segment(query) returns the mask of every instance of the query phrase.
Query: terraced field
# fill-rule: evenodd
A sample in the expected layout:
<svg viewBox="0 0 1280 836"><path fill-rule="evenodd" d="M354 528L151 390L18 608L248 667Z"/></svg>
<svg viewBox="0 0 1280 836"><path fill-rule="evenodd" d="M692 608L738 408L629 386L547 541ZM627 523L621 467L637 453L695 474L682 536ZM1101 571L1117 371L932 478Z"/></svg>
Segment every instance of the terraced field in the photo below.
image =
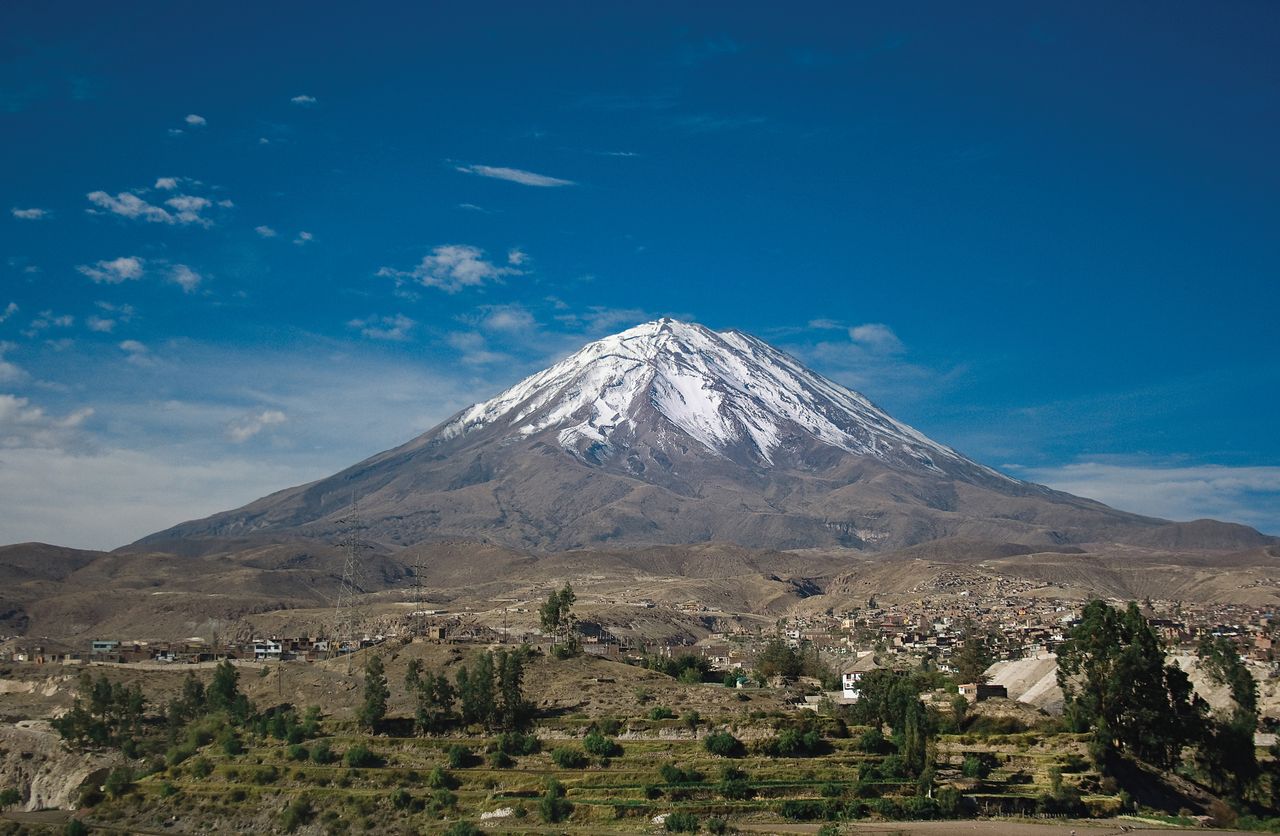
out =
<svg viewBox="0 0 1280 836"><path fill-rule="evenodd" d="M895 755L860 752L858 728L845 737L824 737L819 756L787 758L748 752L734 759L712 755L705 747L706 725L693 734L680 720L633 720L612 739L621 748L608 757L587 754L582 745L589 720L565 720L539 729L540 752L512 757L508 767L494 766L495 737L370 737L337 725L329 736L293 746L260 740L240 755L228 756L212 744L193 759L139 779L130 790L100 803L89 816L92 823L142 832L231 832L296 830L301 833L383 832L388 833L467 832L466 823L489 832L567 833L648 832L666 829L664 816L714 832L750 824L937 817L947 794L959 790L959 814L1035 813L1038 799L1053 787L1056 769L1063 784L1080 787L1090 812L1102 815L1117 810L1119 799L1098 791L1098 775L1080 770L1081 741L1074 735L1019 734L989 738L943 737L936 746L935 800L919 797L917 783L893 777ZM767 721L734 723L734 734L757 740L772 733ZM371 765L347 766L343 755L364 746L372 753ZM552 781L564 788L562 802L544 801ZM314 763L313 752L327 745L336 762ZM548 805L561 807L563 821L546 821ZM586 762L581 768L557 750L570 750Z"/></svg>

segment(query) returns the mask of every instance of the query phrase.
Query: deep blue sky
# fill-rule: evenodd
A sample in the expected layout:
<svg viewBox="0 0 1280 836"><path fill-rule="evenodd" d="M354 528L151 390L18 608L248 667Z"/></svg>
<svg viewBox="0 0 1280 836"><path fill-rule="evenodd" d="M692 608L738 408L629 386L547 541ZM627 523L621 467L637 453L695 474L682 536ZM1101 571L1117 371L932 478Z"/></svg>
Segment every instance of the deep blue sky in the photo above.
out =
<svg viewBox="0 0 1280 836"><path fill-rule="evenodd" d="M851 4L435 4L356 9L348 4L8 4L0 5L0 359L0 543L36 539L104 547L322 475L404 440L592 339L664 313L753 332L871 397L898 417L989 465L1135 510L1181 519L1216 515L1280 533L1280 328L1276 327L1280 271L1280 7L1273 3L915 5L909 11Z"/></svg>

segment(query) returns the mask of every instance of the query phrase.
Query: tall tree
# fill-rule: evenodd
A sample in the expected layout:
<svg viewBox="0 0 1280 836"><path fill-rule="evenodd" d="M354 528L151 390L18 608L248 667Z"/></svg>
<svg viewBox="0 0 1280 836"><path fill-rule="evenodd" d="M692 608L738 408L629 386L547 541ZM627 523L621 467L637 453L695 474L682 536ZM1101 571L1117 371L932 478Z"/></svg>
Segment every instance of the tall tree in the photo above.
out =
<svg viewBox="0 0 1280 836"><path fill-rule="evenodd" d="M358 714L360 723L371 731L375 731L386 715L388 701L390 694L385 673L384 663L379 655L373 653L365 664L365 677L364 698Z"/></svg>
<svg viewBox="0 0 1280 836"><path fill-rule="evenodd" d="M1197 763L1212 783L1237 798L1242 798L1263 774L1255 753L1254 739L1259 717L1257 684L1242 660L1236 647L1229 638L1204 636L1198 645L1199 664L1212 681L1230 690L1232 705L1214 717L1197 756Z"/></svg>
<svg viewBox="0 0 1280 836"><path fill-rule="evenodd" d="M952 660L957 670L956 677L960 684L987 682L986 671L996 659L992 647L993 643L991 634L979 630L970 620L964 624L964 634L963 645Z"/></svg>
<svg viewBox="0 0 1280 836"><path fill-rule="evenodd" d="M1133 602L1122 613L1097 599L1086 605L1081 620L1058 650L1058 681L1064 692L1068 716L1076 730L1093 732L1095 757L1102 762L1115 751L1123 751L1164 768L1175 764L1186 747L1198 741L1208 705L1193 693L1188 677L1176 664L1165 664L1165 654L1156 635Z"/></svg>

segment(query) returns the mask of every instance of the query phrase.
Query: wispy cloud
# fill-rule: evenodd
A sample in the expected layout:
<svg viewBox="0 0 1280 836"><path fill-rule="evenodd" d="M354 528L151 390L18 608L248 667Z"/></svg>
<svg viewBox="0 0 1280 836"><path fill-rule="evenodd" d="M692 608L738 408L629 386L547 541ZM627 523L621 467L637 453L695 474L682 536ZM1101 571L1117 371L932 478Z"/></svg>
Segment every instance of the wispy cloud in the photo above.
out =
<svg viewBox="0 0 1280 836"><path fill-rule="evenodd" d="M265 225L260 225L255 227L255 231L261 238L273 238L278 236L276 230L269 226Z"/></svg>
<svg viewBox="0 0 1280 836"><path fill-rule="evenodd" d="M72 435L95 411L91 408L81 408L62 417L56 417L45 412L43 408L32 403L29 399L8 394L0 394L0 449L23 448L62 449L73 445Z"/></svg>
<svg viewBox="0 0 1280 836"><path fill-rule="evenodd" d="M299 94L290 99L291 103L301 106L310 106L317 103L317 99L312 96L304 94Z"/></svg>
<svg viewBox="0 0 1280 836"><path fill-rule="evenodd" d="M535 187L560 187L576 185L573 181L508 167L499 167L484 165L455 166L457 171L489 178L498 179Z"/></svg>
<svg viewBox="0 0 1280 836"><path fill-rule="evenodd" d="M278 426L287 422L287 416L283 411L272 409L267 409L249 414L228 426L227 431L227 436L233 443L240 444L257 435L267 428Z"/></svg>
<svg viewBox="0 0 1280 836"><path fill-rule="evenodd" d="M473 331L466 332L454 332L448 335L447 341L451 347L458 351L463 363L474 366L483 366L511 362L511 355L492 350L483 334Z"/></svg>
<svg viewBox="0 0 1280 836"><path fill-rule="evenodd" d="M691 133L706 133L735 130L761 125L768 121L765 117L759 116L738 115L734 116L705 113L674 117L670 123L677 128L685 130Z"/></svg>
<svg viewBox="0 0 1280 836"><path fill-rule="evenodd" d="M900 353L904 347L902 342L890 327L882 323L867 323L850 328L848 332L851 340L875 352L883 354Z"/></svg>
<svg viewBox="0 0 1280 836"><path fill-rule="evenodd" d="M207 121L204 117L197 114L188 114L184 120L186 124L193 126L203 126L207 125Z"/></svg>
<svg viewBox="0 0 1280 836"><path fill-rule="evenodd" d="M313 241L314 237L312 233L307 231L301 231L293 241L294 244L301 246Z"/></svg>
<svg viewBox="0 0 1280 836"><path fill-rule="evenodd" d="M234 204L229 200L220 200L216 203L210 199L199 195L179 194L165 200L163 205L155 205L144 198L136 191L126 191L112 195L105 191L97 190L85 195L93 207L87 210L92 214L110 213L121 217L168 225L195 225L207 228L213 226L213 221L204 215L205 211L214 205L229 209ZM158 178L156 188L166 191L177 189L181 178Z"/></svg>
<svg viewBox="0 0 1280 836"><path fill-rule="evenodd" d="M1060 490L1094 499L1124 510L1163 518L1183 521L1210 518L1244 523L1274 534L1280 534L1280 466L1260 466L1184 465L1173 462L1109 457L1104 459L1079 461L1061 466L1035 467L1005 466L1021 478L1041 483Z"/></svg>
<svg viewBox="0 0 1280 836"><path fill-rule="evenodd" d="M126 361L134 365L141 366L151 366L155 364L155 360L147 346L143 343L137 340L130 339L122 341L118 346L126 355Z"/></svg>
<svg viewBox="0 0 1280 836"><path fill-rule="evenodd" d="M6 359L5 354L14 349L14 344L10 342L0 341L0 383L13 383L25 379L27 375L26 371L19 366Z"/></svg>
<svg viewBox="0 0 1280 836"><path fill-rule="evenodd" d="M91 314L86 320L86 324L89 330L99 333L112 333L117 323L128 323L133 317L135 311L132 305L126 304L115 304L99 300L96 305L105 315Z"/></svg>
<svg viewBox="0 0 1280 836"><path fill-rule="evenodd" d="M118 284L128 280L135 280L141 278L144 273L145 260L134 256L123 256L115 259L99 261L94 265L80 265L76 267L77 271L90 278L96 283Z"/></svg>
<svg viewBox="0 0 1280 836"><path fill-rule="evenodd" d="M19 306L14 302L9 302L3 310L0 310L0 325L19 311Z"/></svg>
<svg viewBox="0 0 1280 836"><path fill-rule="evenodd" d="M204 278L185 264L174 264L169 272L169 280L178 285L187 293L192 293L198 288Z"/></svg>
<svg viewBox="0 0 1280 836"><path fill-rule="evenodd" d="M39 220L47 218L52 214L49 211L42 208L23 208L13 207L11 211L12 216L18 219L29 220Z"/></svg>
<svg viewBox="0 0 1280 836"><path fill-rule="evenodd" d="M377 275L387 277L393 277L400 281L412 281L427 287L434 287L454 294L467 287L474 287L501 280L505 276L523 275L523 271L511 266L498 266L486 259L484 251L474 246L453 244L437 246L413 269L405 271L387 267L380 268Z"/></svg>
<svg viewBox="0 0 1280 836"><path fill-rule="evenodd" d="M396 314L388 316L371 316L366 318L349 320L348 326L359 330L363 336L373 339L393 341L405 341L409 339L410 333L416 324L414 320L402 314Z"/></svg>

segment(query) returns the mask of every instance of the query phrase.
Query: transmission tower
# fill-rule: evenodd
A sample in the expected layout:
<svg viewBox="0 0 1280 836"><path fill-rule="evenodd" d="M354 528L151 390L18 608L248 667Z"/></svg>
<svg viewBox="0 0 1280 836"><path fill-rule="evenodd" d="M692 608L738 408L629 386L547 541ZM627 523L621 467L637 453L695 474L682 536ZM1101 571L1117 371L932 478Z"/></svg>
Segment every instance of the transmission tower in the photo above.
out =
<svg viewBox="0 0 1280 836"><path fill-rule="evenodd" d="M366 615L363 604L365 591L365 575L363 569L363 553L366 547L363 541L362 532L365 528L360 515L358 503L353 499L350 513L337 522L343 533L340 542L344 556L344 569L335 602L331 655L341 651L343 642L348 642L347 663L347 673L351 674L352 654L359 647L362 629L366 621Z"/></svg>

